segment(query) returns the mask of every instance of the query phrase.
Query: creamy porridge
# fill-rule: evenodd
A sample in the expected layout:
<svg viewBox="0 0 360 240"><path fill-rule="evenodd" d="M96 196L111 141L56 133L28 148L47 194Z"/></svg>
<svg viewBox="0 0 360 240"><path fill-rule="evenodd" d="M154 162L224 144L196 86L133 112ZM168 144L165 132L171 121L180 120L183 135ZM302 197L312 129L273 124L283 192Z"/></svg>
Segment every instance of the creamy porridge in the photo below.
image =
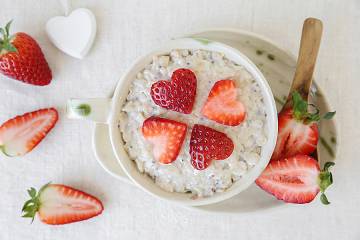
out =
<svg viewBox="0 0 360 240"><path fill-rule="evenodd" d="M120 120L120 128L125 144L125 148L131 159L135 161L139 171L149 175L162 188L171 192L190 192L196 197L210 196L215 193L224 191L237 181L259 161L263 145L267 144L266 119L266 112L260 87L244 67L240 66L229 60L221 53L202 50L173 50L169 55L155 56L152 61L142 72L138 73L131 85L127 99L122 109ZM186 123L188 127L186 136L177 159L169 164L162 164L154 159L151 147L145 140L142 134L141 129L144 121L151 116L156 116ZM173 72L180 68L186 68L191 70L195 73L197 80L197 85L195 102L191 114L185 114L168 110L155 104L150 95L151 85L158 81L170 79ZM246 118L239 126L226 126L210 120L201 115L201 110L211 89L216 82L223 79L230 79L236 82L238 98L246 108ZM192 166L189 150L190 135L194 124L201 124L212 128L226 134L234 142L234 150L228 159L220 161L213 161L209 167L204 170L197 170Z"/></svg>

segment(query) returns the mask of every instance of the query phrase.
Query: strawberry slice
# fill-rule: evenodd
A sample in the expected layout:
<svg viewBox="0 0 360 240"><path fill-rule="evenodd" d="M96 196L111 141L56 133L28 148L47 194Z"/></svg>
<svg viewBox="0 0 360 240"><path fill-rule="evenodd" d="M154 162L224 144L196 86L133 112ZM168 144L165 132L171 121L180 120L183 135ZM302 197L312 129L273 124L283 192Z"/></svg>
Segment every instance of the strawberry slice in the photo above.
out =
<svg viewBox="0 0 360 240"><path fill-rule="evenodd" d="M192 110L194 104L196 93L197 79L194 73L189 69L178 69L172 73L171 81L163 80L157 82L152 85L151 90L151 96L155 104L164 108L181 113L190 114Z"/></svg>
<svg viewBox="0 0 360 240"><path fill-rule="evenodd" d="M47 184L38 191L38 194L34 188L28 190L31 199L25 202L22 211L24 213L23 217L34 219L37 212L41 221L47 224L56 225L60 225L85 220L101 214L104 208L100 200L86 193L71 187L59 184Z"/></svg>
<svg viewBox="0 0 360 240"><path fill-rule="evenodd" d="M192 130L190 142L190 148L191 162L194 168L198 170L203 170L207 168L210 164L212 160L223 160L229 157L232 153L234 149L234 145L231 139L225 134L203 125L195 124Z"/></svg>
<svg viewBox="0 0 360 240"><path fill-rule="evenodd" d="M334 166L334 162L329 162L324 165L324 168L321 172L318 162L314 159L305 155L297 155L289 158L283 158L277 161L271 161L264 171L256 181L256 184L264 190L273 195L280 200L290 203L296 203L301 204L310 202L315 198L319 191L321 191L321 201L325 204L329 204L326 195L324 193L327 187L331 185L333 181L331 172L328 171L330 166Z"/></svg>
<svg viewBox="0 0 360 240"><path fill-rule="evenodd" d="M21 156L29 152L40 143L47 134L54 126L58 119L58 113L56 109L52 108L42 109L32 112L27 113L21 116L17 116L14 118L7 121L0 126L0 148L3 152L5 154L9 156Z"/></svg>
<svg viewBox="0 0 360 240"><path fill-rule="evenodd" d="M156 117L150 117L144 121L142 128L142 133L145 139L153 145L153 155L156 160L164 164L168 164L176 160L186 135L187 125L183 123L167 119Z"/></svg>
<svg viewBox="0 0 360 240"><path fill-rule="evenodd" d="M240 124L244 120L246 115L244 106L237 98L237 93L235 83L233 80L227 80L221 80L216 82L212 88L209 94L206 102L202 109L202 114L209 119L224 125L232 126L236 126Z"/></svg>
<svg viewBox="0 0 360 240"><path fill-rule="evenodd" d="M293 110L290 108L288 108L279 113L278 120L278 136L276 146L272 156L272 160L276 160L281 158L293 156L299 154L309 155L316 149L319 136L318 127L317 122L304 123L304 121L298 120L294 117Z"/></svg>

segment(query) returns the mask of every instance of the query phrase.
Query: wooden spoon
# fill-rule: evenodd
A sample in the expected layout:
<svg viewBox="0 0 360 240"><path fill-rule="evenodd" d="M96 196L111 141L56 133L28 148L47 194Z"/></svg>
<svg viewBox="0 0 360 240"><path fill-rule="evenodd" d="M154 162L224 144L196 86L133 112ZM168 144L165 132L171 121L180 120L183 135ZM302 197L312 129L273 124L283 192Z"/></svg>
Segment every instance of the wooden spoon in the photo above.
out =
<svg viewBox="0 0 360 240"><path fill-rule="evenodd" d="M303 26L301 39L299 52L295 74L286 102L283 107L282 110L292 106L292 93L297 90L304 100L309 101L309 94L312 82L315 65L320 45L322 33L323 26L321 20L313 18L307 18L304 22ZM316 159L319 161L319 157L317 148L312 155Z"/></svg>
<svg viewBox="0 0 360 240"><path fill-rule="evenodd" d="M289 107L292 103L292 94L294 91L298 91L304 100L308 100L310 89L312 82L312 78L317 57L320 45L321 38L322 34L322 23L319 19L311 18L307 18L304 22L303 26L301 39L299 52L296 69L295 75L285 104L282 109Z"/></svg>

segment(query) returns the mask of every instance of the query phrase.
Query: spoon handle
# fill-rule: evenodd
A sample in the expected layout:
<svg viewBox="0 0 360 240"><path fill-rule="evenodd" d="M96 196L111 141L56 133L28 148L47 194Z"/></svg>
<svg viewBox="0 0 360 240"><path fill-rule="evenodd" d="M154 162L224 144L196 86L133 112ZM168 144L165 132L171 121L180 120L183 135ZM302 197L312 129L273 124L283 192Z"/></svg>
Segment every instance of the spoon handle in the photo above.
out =
<svg viewBox="0 0 360 240"><path fill-rule="evenodd" d="M312 82L312 78L320 44L322 33L322 23L319 19L311 18L307 18L304 22L302 32L300 47L297 64L295 75L292 83L287 101L288 103L291 99L292 93L295 90L299 92L303 99L308 100L308 96Z"/></svg>

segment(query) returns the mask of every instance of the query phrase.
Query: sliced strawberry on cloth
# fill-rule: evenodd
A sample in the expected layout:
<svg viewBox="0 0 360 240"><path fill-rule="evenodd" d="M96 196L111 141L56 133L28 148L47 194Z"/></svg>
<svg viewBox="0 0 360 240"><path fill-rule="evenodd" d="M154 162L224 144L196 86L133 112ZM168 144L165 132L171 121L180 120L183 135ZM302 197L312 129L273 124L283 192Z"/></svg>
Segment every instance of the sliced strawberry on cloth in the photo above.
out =
<svg viewBox="0 0 360 240"><path fill-rule="evenodd" d="M312 107L315 108L315 112L311 113L308 111L309 105L301 96L297 91L292 94L292 106L284 109L278 114L278 136L276 146L271 160L276 160L281 158L293 156L299 154L309 155L316 149L319 137L318 124L321 118L319 114L319 110L315 106L311 104ZM335 112L329 112L322 117L328 119L334 116Z"/></svg>
<svg viewBox="0 0 360 240"><path fill-rule="evenodd" d="M209 94L206 102L202 109L202 114L209 119L224 125L232 126L236 126L240 124L245 118L246 113L244 105L237 99L237 93L235 83L233 80L227 80L221 80L216 82L212 88Z"/></svg>
<svg viewBox="0 0 360 240"><path fill-rule="evenodd" d="M213 160L223 160L229 157L232 153L234 149L234 145L232 140L225 134L209 127L203 125L195 124L192 130L190 142L190 150L191 162L194 168L198 170L203 170L207 168Z"/></svg>
<svg viewBox="0 0 360 240"><path fill-rule="evenodd" d="M32 37L25 33L20 32L13 35L9 33L11 21L4 28L0 28L2 39L0 36L0 72L9 77L29 84L41 86L49 84L52 78L52 74L47 62L41 49L37 42Z"/></svg>
<svg viewBox="0 0 360 240"><path fill-rule="evenodd" d="M47 224L56 225L60 225L85 220L101 214L104 208L100 200L86 193L71 187L59 184L45 184L38 192L33 188L29 189L28 192L31 198L30 200L26 201L22 209L25 218L32 218L32 222L34 219L37 212L41 221Z"/></svg>
<svg viewBox="0 0 360 240"><path fill-rule="evenodd" d="M9 156L21 156L29 152L40 143L47 134L54 126L58 119L58 113L56 109L52 108L48 108L46 109L42 109L32 112L27 113L21 116L17 116L14 118L7 121L0 126L0 148L5 155Z"/></svg>
<svg viewBox="0 0 360 240"><path fill-rule="evenodd" d="M324 192L333 182L332 175L329 171L329 168L335 164L332 162L328 162L324 165L324 169L320 171L319 163L314 159L305 155L297 155L289 158L283 158L277 161L271 161L264 171L256 181L256 184L264 190L273 195L280 200L290 203L297 203L299 204L308 203L312 201L320 191L322 193L320 198L323 204L330 204Z"/></svg>
<svg viewBox="0 0 360 240"><path fill-rule="evenodd" d="M170 163L176 160L181 148L185 138L187 128L186 124L172 120L167 119L158 117L150 117L144 121L142 128L142 133L145 139L152 144L153 150L153 155L155 159L161 163L166 164Z"/></svg>
<svg viewBox="0 0 360 240"><path fill-rule="evenodd" d="M197 83L197 79L194 73L189 69L185 69L181 68L174 71L171 78L171 81L165 80L161 80L153 84L151 88L151 96L155 104L164 108L181 113L190 114L192 110L194 104L196 93Z"/></svg>

